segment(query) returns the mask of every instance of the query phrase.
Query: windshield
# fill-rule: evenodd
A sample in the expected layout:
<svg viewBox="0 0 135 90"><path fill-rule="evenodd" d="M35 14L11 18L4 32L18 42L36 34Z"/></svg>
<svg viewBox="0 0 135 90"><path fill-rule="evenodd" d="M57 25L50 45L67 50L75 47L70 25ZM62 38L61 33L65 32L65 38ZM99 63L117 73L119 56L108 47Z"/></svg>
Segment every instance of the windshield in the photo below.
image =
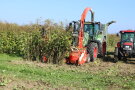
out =
<svg viewBox="0 0 135 90"><path fill-rule="evenodd" d="M121 38L122 42L133 42L134 38L134 33L122 33Z"/></svg>
<svg viewBox="0 0 135 90"><path fill-rule="evenodd" d="M99 24L93 24L95 25L91 24L85 24L84 27L84 32L90 33L89 34L90 36L94 36L92 35L96 34L100 27L99 28ZM93 31L94 28L94 33Z"/></svg>
<svg viewBox="0 0 135 90"><path fill-rule="evenodd" d="M86 32L90 34L91 35L93 35L93 25L91 24L85 24L84 27L84 32Z"/></svg>

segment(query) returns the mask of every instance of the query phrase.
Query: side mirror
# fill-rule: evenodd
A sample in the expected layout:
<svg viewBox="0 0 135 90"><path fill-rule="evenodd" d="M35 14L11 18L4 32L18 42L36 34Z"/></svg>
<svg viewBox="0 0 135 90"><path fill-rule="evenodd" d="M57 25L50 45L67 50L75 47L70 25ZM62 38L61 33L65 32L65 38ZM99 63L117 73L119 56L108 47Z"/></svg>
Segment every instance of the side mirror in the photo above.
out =
<svg viewBox="0 0 135 90"><path fill-rule="evenodd" d="M69 27L72 27L72 23L69 23Z"/></svg>
<svg viewBox="0 0 135 90"><path fill-rule="evenodd" d="M118 33L115 35L118 37L121 35Z"/></svg>

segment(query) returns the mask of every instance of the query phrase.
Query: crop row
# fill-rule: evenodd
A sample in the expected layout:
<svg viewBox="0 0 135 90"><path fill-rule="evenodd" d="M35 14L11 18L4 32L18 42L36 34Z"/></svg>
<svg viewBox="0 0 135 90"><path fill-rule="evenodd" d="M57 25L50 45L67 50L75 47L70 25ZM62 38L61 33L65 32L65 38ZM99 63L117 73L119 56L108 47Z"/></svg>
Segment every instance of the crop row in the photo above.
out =
<svg viewBox="0 0 135 90"><path fill-rule="evenodd" d="M48 20L47 20L43 26L37 24L21 26L15 24L1 23L0 24L0 53L14 54L23 57L24 59L33 60L42 60L42 56L44 56L48 58L48 62L51 63L61 63L61 60L65 57L66 53L65 51L68 51L70 47L71 40L71 36L69 32L65 31L62 25L54 23Z"/></svg>

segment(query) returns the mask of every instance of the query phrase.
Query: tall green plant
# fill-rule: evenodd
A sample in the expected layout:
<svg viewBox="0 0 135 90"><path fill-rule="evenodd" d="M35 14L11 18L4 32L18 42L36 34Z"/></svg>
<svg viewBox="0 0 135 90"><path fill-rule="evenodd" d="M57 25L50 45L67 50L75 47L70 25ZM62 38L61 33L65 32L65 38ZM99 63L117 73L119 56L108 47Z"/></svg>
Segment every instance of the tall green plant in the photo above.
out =
<svg viewBox="0 0 135 90"><path fill-rule="evenodd" d="M108 37L108 45L109 47L113 47L114 48L119 40L119 36L118 38L115 34L109 34Z"/></svg>
<svg viewBox="0 0 135 90"><path fill-rule="evenodd" d="M69 32L65 31L63 26L62 23L60 25L56 23L50 22L52 21L47 20L46 22L45 20L45 25L39 25L35 24L31 25L20 26L16 24L2 23L0 23L0 53L4 53L13 54L24 57L25 59L32 60L30 59L41 60L42 58L42 56L46 56L48 58L48 62L51 63L59 63L63 61L61 61L65 55L66 51L69 50L71 41L70 40L71 37ZM44 29L44 36L43 37L42 30L40 29Z"/></svg>

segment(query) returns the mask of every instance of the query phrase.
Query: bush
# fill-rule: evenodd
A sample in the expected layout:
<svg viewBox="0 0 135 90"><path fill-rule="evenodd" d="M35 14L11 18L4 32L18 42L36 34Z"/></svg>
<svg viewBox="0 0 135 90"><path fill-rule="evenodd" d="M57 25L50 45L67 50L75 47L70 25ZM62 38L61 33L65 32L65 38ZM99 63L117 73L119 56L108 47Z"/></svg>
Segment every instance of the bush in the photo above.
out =
<svg viewBox="0 0 135 90"><path fill-rule="evenodd" d="M113 47L114 48L119 40L119 36L118 38L115 34L109 34L108 37L108 45L109 47Z"/></svg>
<svg viewBox="0 0 135 90"><path fill-rule="evenodd" d="M37 60L41 60L43 55L47 57L49 63L53 63L57 64L63 62L61 61L65 56L65 52L69 50L71 41L70 40L71 36L69 32L65 31L62 24L60 24L54 23L48 20L46 20L44 25L43 26L36 24L24 26L20 26L16 24L2 23L1 21L0 26L0 53L14 54L22 57L28 60L36 59Z"/></svg>

